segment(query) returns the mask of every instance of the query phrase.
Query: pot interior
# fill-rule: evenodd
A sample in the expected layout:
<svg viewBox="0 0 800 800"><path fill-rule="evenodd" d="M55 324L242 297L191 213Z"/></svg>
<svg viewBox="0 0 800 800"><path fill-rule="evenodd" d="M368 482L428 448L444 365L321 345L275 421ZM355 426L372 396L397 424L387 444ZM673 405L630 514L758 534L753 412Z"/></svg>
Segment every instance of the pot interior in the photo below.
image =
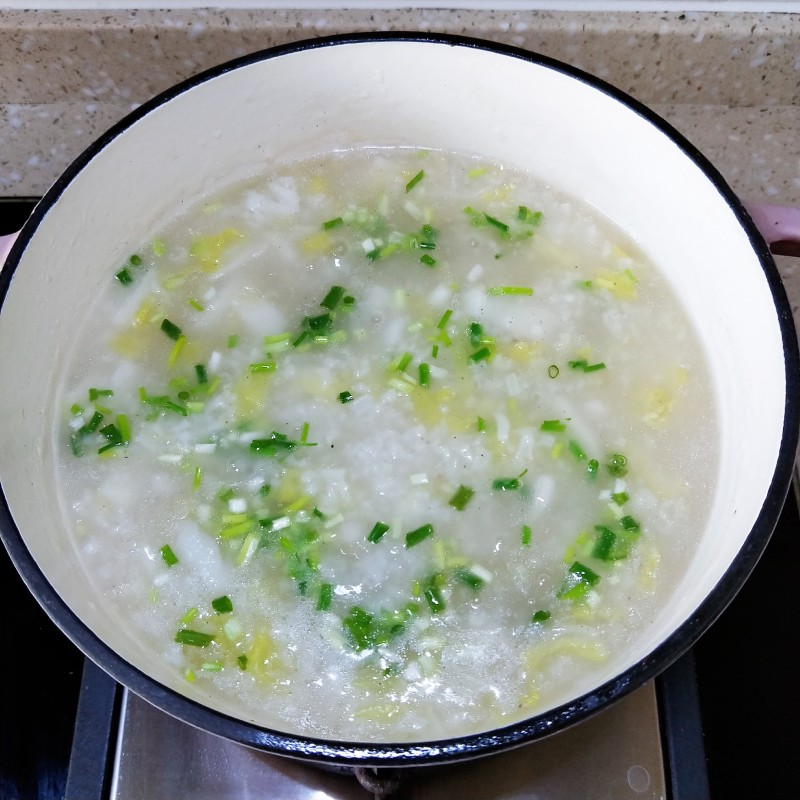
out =
<svg viewBox="0 0 800 800"><path fill-rule="evenodd" d="M608 681L634 667L683 628L677 647L661 657L663 667L694 639L686 621L700 629L708 622L694 616L733 566L746 574L753 561L737 566L743 550L764 546L767 537L751 538L767 499L779 505L789 474L775 475L786 456L787 387L784 334L787 322L775 308L775 281L765 249L745 223L729 191L715 175L640 109L555 64L490 47L455 45L451 42L384 40L292 48L202 77L142 108L91 148L44 199L35 222L24 231L0 318L0 406L5 414L0 439L3 490L17 530L40 571L74 616L123 660L169 689L241 719L242 710L175 679L107 609L82 569L64 523L54 464L53 424L57 389L73 337L107 279L108 269L160 229L164 221L222 187L266 170L274 163L357 146L413 146L473 153L527 170L564 192L584 200L633 237L643 253L662 269L695 324L712 369L721 438L716 488L703 538L674 598L641 640L608 664ZM82 645L87 641L56 607L54 617Z"/></svg>

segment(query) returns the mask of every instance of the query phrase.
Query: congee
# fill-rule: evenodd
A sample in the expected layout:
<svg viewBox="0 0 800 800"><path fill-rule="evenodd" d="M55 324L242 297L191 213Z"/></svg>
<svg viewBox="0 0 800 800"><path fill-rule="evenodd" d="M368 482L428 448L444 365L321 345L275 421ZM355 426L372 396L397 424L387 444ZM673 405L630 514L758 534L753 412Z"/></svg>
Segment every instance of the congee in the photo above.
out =
<svg viewBox="0 0 800 800"><path fill-rule="evenodd" d="M513 168L462 154L376 147L286 164L200 200L108 267L108 281L66 364L56 428L63 502L88 581L145 650L159 653L189 696L227 696L242 718L295 734L373 742L428 740L487 730L551 708L613 676L612 662L669 601L705 521L718 456L714 401L704 353L669 284L629 238L596 211Z"/></svg>

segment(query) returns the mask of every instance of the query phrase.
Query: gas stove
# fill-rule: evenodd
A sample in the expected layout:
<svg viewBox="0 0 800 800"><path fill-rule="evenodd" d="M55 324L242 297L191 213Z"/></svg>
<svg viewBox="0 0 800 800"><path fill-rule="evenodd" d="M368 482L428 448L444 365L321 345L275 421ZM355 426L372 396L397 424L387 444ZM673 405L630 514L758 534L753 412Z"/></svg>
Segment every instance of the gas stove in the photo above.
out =
<svg viewBox="0 0 800 800"><path fill-rule="evenodd" d="M6 642L0 685L0 800L239 800L264 797L292 800L352 800L390 796L409 800L483 798L498 800L587 800L663 798L667 800L703 800L714 797L785 797L795 791L794 771L782 754L799 740L794 715L800 704L794 664L788 655L800 637L800 627L793 621L795 573L800 560L800 522L796 492L790 492L781 520L762 560L736 599L694 648L657 678L589 720L548 738L501 754L451 766L421 768L398 775L334 771L259 752L213 736L166 715L128 691L82 655L55 626L25 588L4 551L0 548L0 583ZM0 199L0 234L18 230L33 207L36 198Z"/></svg>

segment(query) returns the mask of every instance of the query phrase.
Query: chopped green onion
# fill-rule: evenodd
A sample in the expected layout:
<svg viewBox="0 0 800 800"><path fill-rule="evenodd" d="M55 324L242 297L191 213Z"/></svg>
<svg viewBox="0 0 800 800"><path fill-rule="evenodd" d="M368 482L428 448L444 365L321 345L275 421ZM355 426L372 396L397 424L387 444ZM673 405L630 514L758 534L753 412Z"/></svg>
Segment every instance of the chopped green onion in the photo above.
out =
<svg viewBox="0 0 800 800"><path fill-rule="evenodd" d="M238 345L239 337L235 334L230 334L227 339L227 345L228 349L233 349Z"/></svg>
<svg viewBox="0 0 800 800"><path fill-rule="evenodd" d="M453 313L453 309L447 309L443 314L436 326L440 331L444 329Z"/></svg>
<svg viewBox="0 0 800 800"><path fill-rule="evenodd" d="M497 287L490 287L487 291L487 296L509 296L513 295L532 296L534 291L531 287L517 286L499 286Z"/></svg>
<svg viewBox="0 0 800 800"><path fill-rule="evenodd" d="M418 370L418 377L419 385L423 387L428 387L430 382L430 366L426 363L419 363Z"/></svg>
<svg viewBox="0 0 800 800"><path fill-rule="evenodd" d="M248 658L246 654L242 654L237 657L237 663L240 670L245 671L247 668L248 662Z"/></svg>
<svg viewBox="0 0 800 800"><path fill-rule="evenodd" d="M464 568L456 571L455 576L458 581L473 589L481 589L485 584L485 579L469 569Z"/></svg>
<svg viewBox="0 0 800 800"><path fill-rule="evenodd" d="M498 219L484 212L483 217L484 215L485 220L489 225L494 227L498 230L503 234L507 234L509 231L509 226Z"/></svg>
<svg viewBox="0 0 800 800"><path fill-rule="evenodd" d="M616 477L622 477L627 474L627 458L621 454L616 453L609 456L606 466L607 469L610 474Z"/></svg>
<svg viewBox="0 0 800 800"><path fill-rule="evenodd" d="M476 492L471 488L461 484L449 501L449 505L459 511L463 511Z"/></svg>
<svg viewBox="0 0 800 800"><path fill-rule="evenodd" d="M491 351L488 347L484 346L470 355L469 358L473 363L477 363L488 360L491 356Z"/></svg>
<svg viewBox="0 0 800 800"><path fill-rule="evenodd" d="M322 229L327 230L333 229L340 226L344 224L344 219L340 216L329 220L322 223Z"/></svg>
<svg viewBox="0 0 800 800"><path fill-rule="evenodd" d="M574 440L570 440L568 444L568 449L571 454L579 461L583 461L587 459L587 455L581 446L578 442Z"/></svg>
<svg viewBox="0 0 800 800"><path fill-rule="evenodd" d="M214 611L218 614L231 613L233 610L233 605L231 600L226 594L217 598L213 599L211 604Z"/></svg>
<svg viewBox="0 0 800 800"><path fill-rule="evenodd" d="M160 548L160 553L164 561L168 567L171 567L178 563L178 559L169 545L165 545Z"/></svg>
<svg viewBox="0 0 800 800"><path fill-rule="evenodd" d="M433 583L426 587L423 594L425 600L431 612L435 614L440 613L445 610L445 602L438 587Z"/></svg>
<svg viewBox="0 0 800 800"><path fill-rule="evenodd" d="M396 371L400 372L404 372L409 365L413 357L411 352L405 352L398 360L395 367Z"/></svg>
<svg viewBox="0 0 800 800"><path fill-rule="evenodd" d="M169 320L165 318L161 324L161 329L168 337L174 341L177 341L180 337L182 333L180 328Z"/></svg>
<svg viewBox="0 0 800 800"><path fill-rule="evenodd" d="M623 492L611 493L611 499L617 506L622 506L629 500L629 496L627 492L621 491Z"/></svg>
<svg viewBox="0 0 800 800"><path fill-rule="evenodd" d="M320 586L316 609L319 611L324 611L329 610L332 601L333 593L333 586L329 583L325 583Z"/></svg>
<svg viewBox="0 0 800 800"><path fill-rule="evenodd" d="M626 530L632 532L640 532L640 524L632 517L628 515L622 517L619 521L621 526Z"/></svg>
<svg viewBox="0 0 800 800"><path fill-rule="evenodd" d="M413 547L432 535L434 531L432 524L426 524L405 534L405 547L408 548Z"/></svg>
<svg viewBox="0 0 800 800"><path fill-rule="evenodd" d="M532 212L530 209L521 204L518 208L517 218L525 223L536 226L541 222L543 215L541 211Z"/></svg>
<svg viewBox="0 0 800 800"><path fill-rule="evenodd" d="M514 491L521 488L522 484L518 477L511 478L499 478L492 481L492 489L498 491Z"/></svg>
<svg viewBox="0 0 800 800"><path fill-rule="evenodd" d="M584 373L588 373L601 370L606 368L605 362L599 362L594 364L587 364L583 369Z"/></svg>
<svg viewBox="0 0 800 800"><path fill-rule="evenodd" d="M569 566L565 579L558 591L556 596L560 599L567 599L571 600L581 598L600 580L600 576L591 569L580 562L576 561Z"/></svg>
<svg viewBox="0 0 800 800"><path fill-rule="evenodd" d="M487 428L485 419L479 415L476 420L476 430L479 432L485 432Z"/></svg>
<svg viewBox="0 0 800 800"><path fill-rule="evenodd" d="M405 187L406 193L410 192L425 176L424 170L420 170L414 177L409 180Z"/></svg>
<svg viewBox="0 0 800 800"><path fill-rule="evenodd" d="M202 480L202 476L203 472L202 467L199 466L195 468L193 483L193 489L197 491L200 487Z"/></svg>
<svg viewBox="0 0 800 800"><path fill-rule="evenodd" d="M431 255L426 253L426 254L421 255L419 261L426 266L433 267L437 264L437 260Z"/></svg>
<svg viewBox="0 0 800 800"><path fill-rule="evenodd" d="M201 647L207 647L214 639L213 635L189 629L180 629L175 636L175 641L180 644Z"/></svg>
<svg viewBox="0 0 800 800"><path fill-rule="evenodd" d="M277 368L277 362L273 360L272 360L262 362L254 363L249 364L249 373L256 374L275 371Z"/></svg>
<svg viewBox="0 0 800 800"><path fill-rule="evenodd" d="M129 263L135 266L142 266L142 261L141 257L137 254L132 254L129 258Z"/></svg>
<svg viewBox="0 0 800 800"><path fill-rule="evenodd" d="M523 525L521 533L521 542L523 546L530 546L532 539L532 528L528 525Z"/></svg>
<svg viewBox="0 0 800 800"><path fill-rule="evenodd" d="M551 618L551 612L544 610L537 610L532 616L532 622L539 624L545 622Z"/></svg>
<svg viewBox="0 0 800 800"><path fill-rule="evenodd" d="M118 271L115 276L120 283L124 285L129 285L133 282L133 278L130 272L126 267Z"/></svg>
<svg viewBox="0 0 800 800"><path fill-rule="evenodd" d="M367 538L370 543L377 543L388 531L390 526L382 522L378 521L374 525Z"/></svg>
<svg viewBox="0 0 800 800"><path fill-rule="evenodd" d="M208 383L208 374L204 365L202 364L195 364L194 367L195 374L197 375L197 383Z"/></svg>
<svg viewBox="0 0 800 800"><path fill-rule="evenodd" d="M560 371L557 365L551 364L548 368L548 376L552 379L556 378L559 374Z"/></svg>
<svg viewBox="0 0 800 800"><path fill-rule="evenodd" d="M599 525L594 527L598 533L596 541L591 553L594 558L603 561L608 561L612 559L612 555L617 539L617 534L606 526Z"/></svg>
<svg viewBox="0 0 800 800"><path fill-rule="evenodd" d="M587 465L587 472L589 477L593 478L597 475L599 468L599 463L597 459L590 459Z"/></svg>
<svg viewBox="0 0 800 800"><path fill-rule="evenodd" d="M345 404L355 399L351 392L346 390L339 393L338 398L341 403Z"/></svg>
<svg viewBox="0 0 800 800"><path fill-rule="evenodd" d="M188 304L196 310L202 312L205 310L203 305L197 300L193 298L188 299Z"/></svg>
<svg viewBox="0 0 800 800"><path fill-rule="evenodd" d="M335 310L344 297L346 290L341 286L333 285L319 305L331 311Z"/></svg>
<svg viewBox="0 0 800 800"><path fill-rule="evenodd" d="M558 432L566 430L566 424L557 419L552 420L546 420L541 423L540 427L540 431L547 432Z"/></svg>
<svg viewBox="0 0 800 800"><path fill-rule="evenodd" d="M103 397L108 397L113 396L114 392L110 389L104 389L90 388L88 394L90 402L95 402L98 398Z"/></svg>

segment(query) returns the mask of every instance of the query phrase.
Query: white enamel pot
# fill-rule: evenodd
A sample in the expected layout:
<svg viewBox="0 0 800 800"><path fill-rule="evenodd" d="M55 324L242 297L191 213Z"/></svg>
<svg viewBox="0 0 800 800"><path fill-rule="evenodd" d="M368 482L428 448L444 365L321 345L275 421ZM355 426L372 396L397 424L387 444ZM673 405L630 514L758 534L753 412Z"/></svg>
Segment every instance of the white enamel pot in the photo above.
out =
<svg viewBox="0 0 800 800"><path fill-rule="evenodd" d="M550 735L587 718L657 675L689 648L726 607L747 578L769 540L790 485L797 444L799 377L797 338L785 292L767 246L746 209L705 158L665 122L638 103L595 78L541 56L488 42L425 34L369 34L303 42L258 53L200 75L138 108L85 151L44 196L13 245L0 280L0 520L3 540L22 577L46 611L75 644L117 680L168 713L211 732L265 751L329 764L379 766L431 764L484 755ZM269 167L270 162L344 148L375 144L420 146L474 153L531 171L553 186L592 205L630 234L664 272L693 320L711 364L721 436L719 465L707 526L673 600L628 651L617 655L612 676L601 685L587 685L569 702L503 728L439 741L394 742L317 740L240 716L223 701L209 701L138 645L135 634L118 626L84 574L61 512L53 453L54 392L75 332L107 280L109 271L185 204L208 194L217 186Z"/></svg>

